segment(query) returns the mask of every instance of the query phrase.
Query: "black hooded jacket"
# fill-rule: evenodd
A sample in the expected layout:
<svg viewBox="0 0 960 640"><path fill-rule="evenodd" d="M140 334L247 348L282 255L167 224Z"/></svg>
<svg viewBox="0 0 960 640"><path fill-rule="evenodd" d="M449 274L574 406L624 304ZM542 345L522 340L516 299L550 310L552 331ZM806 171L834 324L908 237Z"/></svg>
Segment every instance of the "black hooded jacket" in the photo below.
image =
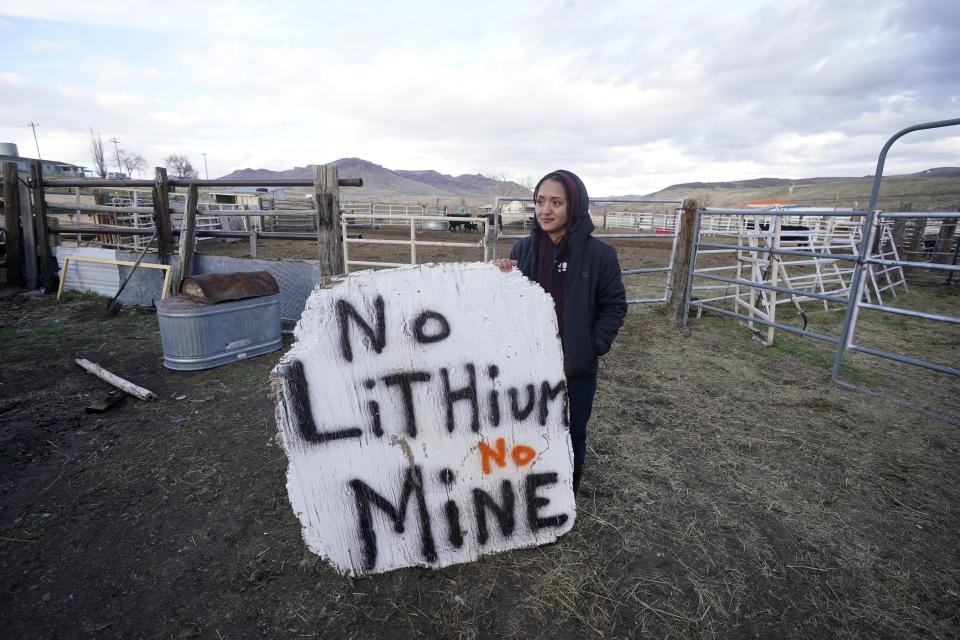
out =
<svg viewBox="0 0 960 640"><path fill-rule="evenodd" d="M568 211L567 239L569 252L564 282L564 304L561 340L564 354L565 372L568 377L592 375L596 370L598 357L608 352L623 323L627 310L626 297L616 252L614 248L591 235L595 227L588 213L588 196L581 180L570 172L558 172L572 177L578 191L576 211ZM517 260L519 271L532 280L537 281L538 242L551 241L535 221L529 236L518 241L511 250L510 259ZM569 190L565 185L570 203Z"/></svg>

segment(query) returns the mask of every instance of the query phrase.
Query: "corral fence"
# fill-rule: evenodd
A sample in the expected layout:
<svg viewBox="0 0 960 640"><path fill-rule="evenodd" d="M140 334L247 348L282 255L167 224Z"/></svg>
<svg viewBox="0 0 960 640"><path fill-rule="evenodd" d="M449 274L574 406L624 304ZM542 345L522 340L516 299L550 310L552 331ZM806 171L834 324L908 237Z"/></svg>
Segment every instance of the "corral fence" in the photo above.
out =
<svg viewBox="0 0 960 640"><path fill-rule="evenodd" d="M352 214L348 220L348 226L360 228L376 228L397 226L408 227L410 219L414 219L418 229L449 229L450 225L445 223L466 217L471 222L485 213L479 207L460 206L455 207L423 204L403 204L368 201L341 201L341 211L345 214ZM444 220L431 220L430 217L442 217ZM428 223L425 227L423 221Z"/></svg>
<svg viewBox="0 0 960 640"><path fill-rule="evenodd" d="M786 210L699 209L693 213L692 247L684 299L682 325L689 323L690 314L708 311L741 320L752 328L756 325L791 332L836 346L831 378L843 388L858 388L839 377L845 352L854 351L955 376L960 375L960 368L857 344L855 337L858 315L861 309L950 324L960 324L960 316L928 313L884 303L883 295L894 299L898 286L907 287L903 271L948 274L948 284L960 269L954 232L960 212L905 212L876 210L886 156L894 141L911 132L960 125L960 118L910 126L891 137L880 151L867 210L817 213L815 223L802 225L805 229L785 229ZM799 302L809 299L844 307L844 320L838 336L826 335L776 321L776 307L781 301ZM737 244L705 240L714 218L738 218ZM939 250L922 253L916 248L922 241L924 228L930 220L940 220ZM904 229L906 220L915 220L914 249L903 258L898 254L894 237ZM835 230L839 219L859 230L845 244L833 242L837 237L831 230L830 242L820 242L823 227ZM735 273L722 273L727 267L697 265L716 253L736 255ZM797 279L785 276L784 265L807 267ZM937 416L959 424L957 418ZM790 236L793 244L781 241ZM925 256L928 261L914 259Z"/></svg>
<svg viewBox="0 0 960 640"><path fill-rule="evenodd" d="M644 276L655 274L665 274L661 294L654 297L629 299L627 304L651 304L667 302L671 291L683 200L649 199L642 198L634 199L591 198L588 207L592 221L599 232L593 232L595 237L607 239L646 239L670 244L670 254L667 264L659 266L624 269L621 274ZM502 228L517 226L528 229L532 222L532 210L533 198L498 196L495 201L494 213L496 217L497 240L518 240L524 238L529 234L502 233ZM631 208L648 208L652 206L665 206L667 211L626 211L627 205ZM493 256L499 258L499 246L495 243ZM619 230L611 234L610 229Z"/></svg>
<svg viewBox="0 0 960 640"><path fill-rule="evenodd" d="M401 225L409 227L409 240L355 237L349 234L349 228L362 222L373 225L368 213L341 213L341 230L344 273L350 273L351 265L358 266L385 268L419 264L417 247L444 247L479 248L482 253L482 260L487 261L490 255L488 238L490 234L487 219L462 216L422 215L395 215L377 214L378 225ZM410 261L405 263L365 260L350 260L350 244L383 245L408 245L410 252ZM444 230L451 221L476 225L481 233L479 241L473 242L426 240L418 238L418 232L425 229Z"/></svg>
<svg viewBox="0 0 960 640"><path fill-rule="evenodd" d="M165 169L157 167L155 180L114 179L48 178L43 176L40 161L34 161L29 179L20 176L16 162L3 165L3 229L5 237L7 281L10 286L42 287L49 291L57 290L58 269L49 238L91 239L102 245L148 248L144 242L132 243L131 238L156 239L156 250L161 264L174 264L172 283L175 291L183 275L190 275L196 240L209 237L247 239L250 243L252 257L256 257L258 238L311 241L318 244L318 265L324 278L342 273L343 261L340 234L339 187L362 187L361 179L340 179L335 165L316 165L313 180L204 180L193 178L169 178ZM213 190L228 187L272 187L313 187L310 213L300 207L289 210L258 210L199 202L199 189ZM95 204L80 202L79 192L75 201L48 200L48 192L84 189L133 190L134 196ZM302 219L307 214L313 219L312 231L263 231L263 225L254 222L259 218L282 219L286 216ZM244 221L242 229L215 229L207 220L240 216ZM93 215L93 223L78 222L83 214ZM149 199L140 197L141 190L149 190ZM179 255L177 261L170 261L175 252ZM179 235L178 247L173 239Z"/></svg>

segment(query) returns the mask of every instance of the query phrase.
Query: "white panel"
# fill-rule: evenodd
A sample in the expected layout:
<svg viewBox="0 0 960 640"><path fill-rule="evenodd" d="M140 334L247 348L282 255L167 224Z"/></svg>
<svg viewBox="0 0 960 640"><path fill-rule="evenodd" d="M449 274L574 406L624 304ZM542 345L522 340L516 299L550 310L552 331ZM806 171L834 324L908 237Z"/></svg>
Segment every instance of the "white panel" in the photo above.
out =
<svg viewBox="0 0 960 640"><path fill-rule="evenodd" d="M375 573L412 565L438 567L474 560L484 554L550 542L573 527L575 512L563 361L552 298L516 271L506 275L487 263L424 265L352 274L334 288L314 291L295 330L296 342L274 371L279 434L289 458L287 490L308 547L346 574Z"/></svg>
<svg viewBox="0 0 960 640"><path fill-rule="evenodd" d="M119 288L120 280L119 269L118 265L90 263L71 260L68 271L66 275L65 290L89 292L94 292L107 297L113 297ZM112 259L116 259L116 250L91 247L68 247L58 246L56 252L58 263L63 266L65 256L70 255Z"/></svg>

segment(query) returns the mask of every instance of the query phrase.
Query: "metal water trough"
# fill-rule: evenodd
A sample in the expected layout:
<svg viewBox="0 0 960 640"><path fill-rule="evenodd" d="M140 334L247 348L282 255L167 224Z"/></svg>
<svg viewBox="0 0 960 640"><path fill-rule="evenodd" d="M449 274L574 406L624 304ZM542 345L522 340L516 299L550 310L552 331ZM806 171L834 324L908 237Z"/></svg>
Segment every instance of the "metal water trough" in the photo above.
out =
<svg viewBox="0 0 960 640"><path fill-rule="evenodd" d="M180 294L158 302L157 309L165 367L175 370L201 370L211 368L281 349L282 344L279 287L274 277L267 271L256 272L216 273L184 278L180 288Z"/></svg>

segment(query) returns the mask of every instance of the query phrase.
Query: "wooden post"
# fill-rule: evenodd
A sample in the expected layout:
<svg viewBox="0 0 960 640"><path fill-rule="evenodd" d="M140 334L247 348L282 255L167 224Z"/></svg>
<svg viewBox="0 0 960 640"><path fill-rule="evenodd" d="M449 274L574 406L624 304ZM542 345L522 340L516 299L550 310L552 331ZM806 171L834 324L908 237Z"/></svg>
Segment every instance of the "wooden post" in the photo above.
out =
<svg viewBox="0 0 960 640"><path fill-rule="evenodd" d="M955 253L951 249L957 224L957 218L942 218L941 227L939 233L932 262L943 264L952 264Z"/></svg>
<svg viewBox="0 0 960 640"><path fill-rule="evenodd" d="M898 252L902 252L902 250L906 228L907 218L896 218L892 230L892 237L894 245L897 248Z"/></svg>
<svg viewBox="0 0 960 640"><path fill-rule="evenodd" d="M198 197L198 186L190 185L187 192L184 212L179 241L178 263L174 270L172 280L174 293L179 292L180 283L184 277L192 275L195 249L197 207Z"/></svg>
<svg viewBox="0 0 960 640"><path fill-rule="evenodd" d="M687 199L684 203L680 226L677 230L677 245L672 267L668 300L668 319L678 326L682 325L685 313L685 297L688 284L690 263L693 255L694 233L695 221L698 207L696 201Z"/></svg>
<svg viewBox="0 0 960 640"><path fill-rule="evenodd" d="M57 271L54 267L55 259L51 254L42 169L42 161L36 159L31 168L32 177L34 222L36 230L36 240L40 265L40 284L48 292L54 291L58 286Z"/></svg>
<svg viewBox="0 0 960 640"><path fill-rule="evenodd" d="M23 251L21 250L20 207L18 181L18 167L16 163L9 162L4 164L3 170L4 186L3 194L4 202L4 220L6 239L6 273L7 285L13 287L21 287L25 285L23 265Z"/></svg>
<svg viewBox="0 0 960 640"><path fill-rule="evenodd" d="M48 221L49 229L48 229L53 248L52 253L55 259L56 253L55 247L61 246L61 235L59 231L60 221L57 217L50 217Z"/></svg>
<svg viewBox="0 0 960 640"><path fill-rule="evenodd" d="M18 187L19 195L21 242L24 270L24 283L27 288L34 289L38 287L38 276L35 227L33 221L30 198L30 189L20 181Z"/></svg>
<svg viewBox="0 0 960 640"><path fill-rule="evenodd" d="M927 219L925 218L914 218L913 232L906 252L901 256L907 261L923 262L923 243ZM911 268L905 269L905 274L915 274L917 271Z"/></svg>
<svg viewBox="0 0 960 640"><path fill-rule="evenodd" d="M343 253L341 239L339 200L338 168L333 165L314 165L314 203L317 217L318 229L319 266L322 278L343 274Z"/></svg>
<svg viewBox="0 0 960 640"><path fill-rule="evenodd" d="M166 168L156 167L155 182L153 189L153 221L158 233L158 256L161 264L169 264L169 257L173 252L173 238L169 204L169 185Z"/></svg>
<svg viewBox="0 0 960 640"><path fill-rule="evenodd" d="M894 223L892 230L892 234L894 245L897 249L898 253L902 258L905 255L907 226L908 218L897 218ZM912 202L908 202L904 201L899 203L897 212L908 212L912 211Z"/></svg>

